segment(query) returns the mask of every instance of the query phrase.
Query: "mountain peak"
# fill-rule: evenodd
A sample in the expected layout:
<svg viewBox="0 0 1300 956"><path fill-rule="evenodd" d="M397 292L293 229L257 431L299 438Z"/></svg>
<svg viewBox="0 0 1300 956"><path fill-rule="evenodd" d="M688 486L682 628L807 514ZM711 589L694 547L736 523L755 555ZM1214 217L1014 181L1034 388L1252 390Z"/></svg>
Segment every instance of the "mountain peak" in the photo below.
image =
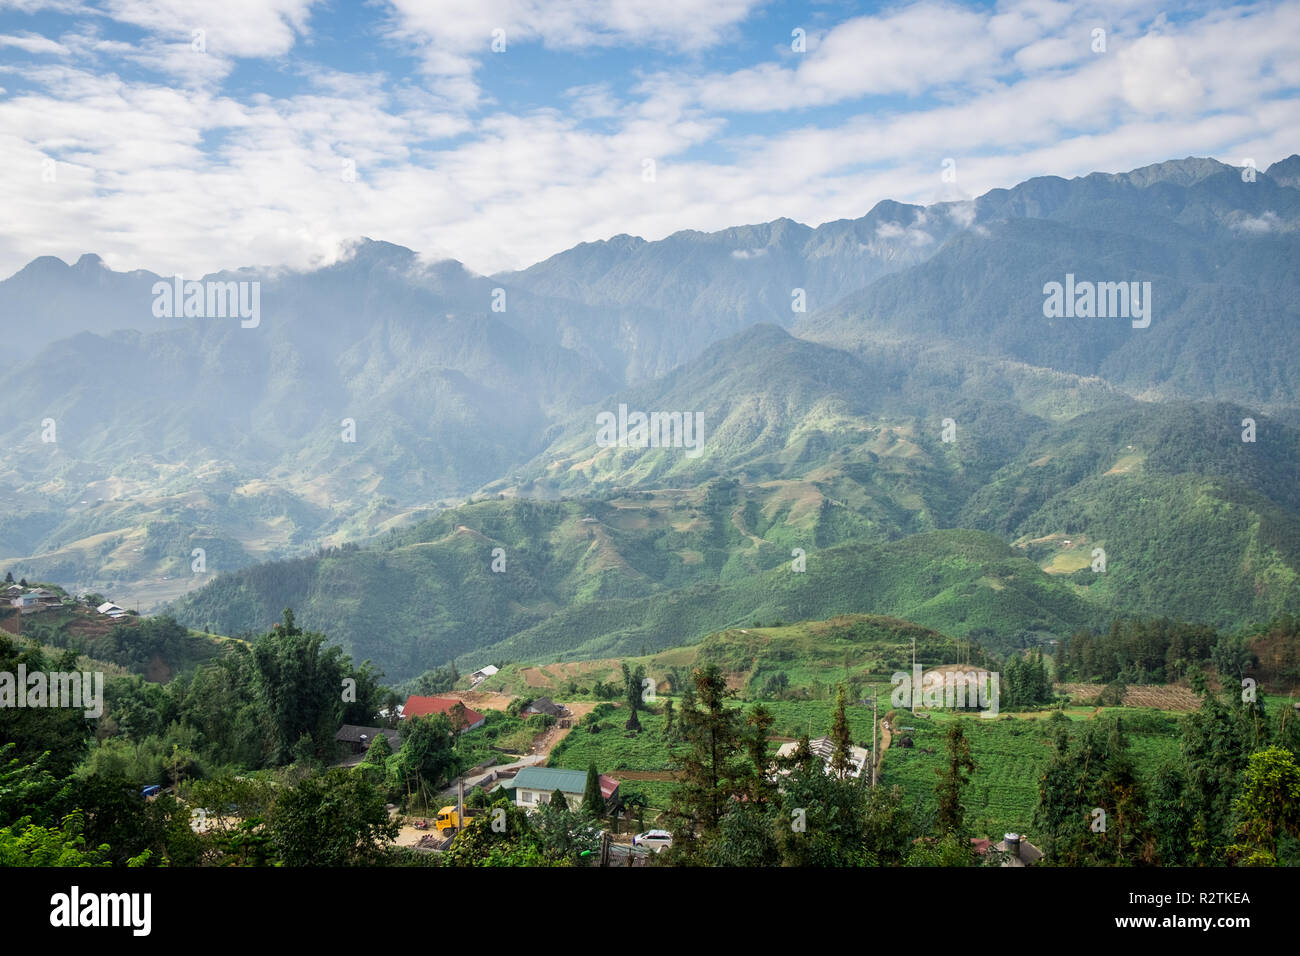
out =
<svg viewBox="0 0 1300 956"><path fill-rule="evenodd" d="M341 261L349 261L369 265L390 265L396 267L401 267L411 264L417 257L414 251L406 247L385 241L372 239L368 237L362 237L344 244Z"/></svg>
<svg viewBox="0 0 1300 956"><path fill-rule="evenodd" d="M35 258L13 275L10 279L21 277L30 278L38 278L48 276L61 276L70 268L68 264L58 257L50 255L43 255Z"/></svg>
<svg viewBox="0 0 1300 956"><path fill-rule="evenodd" d="M98 254L90 253L84 253L71 268L83 271L94 269L100 269L104 268L103 260Z"/></svg>
<svg viewBox="0 0 1300 956"><path fill-rule="evenodd" d="M1288 157L1274 163L1266 169L1266 174L1279 185L1300 188L1300 155L1293 154Z"/></svg>
<svg viewBox="0 0 1300 956"><path fill-rule="evenodd" d="M1226 171L1234 171L1233 167L1208 157L1189 157L1178 160L1170 160L1134 169L1126 173L1112 174L1110 178L1116 181L1125 181L1140 188L1144 188L1160 182L1166 182L1181 186L1190 186L1210 177Z"/></svg>

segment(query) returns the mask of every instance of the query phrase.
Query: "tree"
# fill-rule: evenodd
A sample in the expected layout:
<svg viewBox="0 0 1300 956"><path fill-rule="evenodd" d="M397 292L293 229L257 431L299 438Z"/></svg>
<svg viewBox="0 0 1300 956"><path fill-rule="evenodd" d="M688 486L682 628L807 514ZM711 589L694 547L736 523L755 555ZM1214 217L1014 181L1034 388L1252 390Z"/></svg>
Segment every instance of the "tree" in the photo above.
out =
<svg viewBox="0 0 1300 956"><path fill-rule="evenodd" d="M254 643L253 652L259 695L270 718L275 740L274 761L281 764L289 761L300 738L307 736L317 757L332 757L334 733L341 722L343 711L343 678L351 673L350 666L345 667L340 648L326 648L324 634L304 632L295 625L292 610L285 609L282 623Z"/></svg>
<svg viewBox="0 0 1300 956"><path fill-rule="evenodd" d="M398 771L405 783L409 799L413 789L427 798L429 791L438 788L455 774L456 759L451 742L451 723L443 713L412 717L404 721L400 730L402 743L398 756Z"/></svg>
<svg viewBox="0 0 1300 956"><path fill-rule="evenodd" d="M902 788L897 785L887 790L884 786L867 787L867 799L863 830L864 864L878 866L901 866L913 848L918 828L918 815L914 804L906 800Z"/></svg>
<svg viewBox="0 0 1300 956"><path fill-rule="evenodd" d="M1190 843L1194 865L1219 866L1226 864L1222 849L1233 840L1233 806L1250 755L1270 745L1268 723L1264 718L1264 704L1262 696L1253 703L1242 702L1238 693L1223 698L1207 693L1200 709L1188 717L1181 744L1188 786L1187 801L1192 819Z"/></svg>
<svg viewBox="0 0 1300 956"><path fill-rule="evenodd" d="M0 824L22 817L41 825L51 826L58 821L58 808L68 803L72 784L71 780L56 778L48 768L50 761L50 752L42 753L29 763L14 757L17 747L16 743L2 743L0 747Z"/></svg>
<svg viewBox="0 0 1300 956"><path fill-rule="evenodd" d="M1300 770L1291 752L1279 747L1269 747L1250 756L1240 793L1233 806L1238 842L1228 848L1228 855L1243 865L1256 866L1278 866L1278 842L1283 834L1300 839Z"/></svg>
<svg viewBox="0 0 1300 956"><path fill-rule="evenodd" d="M637 714L642 702L643 689L645 676L645 667L639 663L634 671L624 661L622 668L625 696L630 712L625 728L629 730L640 730L641 726Z"/></svg>
<svg viewBox="0 0 1300 956"><path fill-rule="evenodd" d="M970 744L965 736L961 720L954 720L950 726L946 738L948 764L946 769L934 768L941 779L934 789L938 799L938 823L942 832L964 835L964 809L961 800L964 791L976 766L971 754Z"/></svg>
<svg viewBox="0 0 1300 956"><path fill-rule="evenodd" d="M484 812L469 819L442 856L442 866L515 867L556 865L543 851L538 835L526 811L505 800L499 800Z"/></svg>
<svg viewBox="0 0 1300 956"><path fill-rule="evenodd" d="M112 865L106 858L109 848L105 845L89 849L82 833L84 822L80 810L66 816L59 828L46 828L32 823L29 817L20 818L14 825L0 829L0 867L106 867Z"/></svg>
<svg viewBox="0 0 1300 956"><path fill-rule="evenodd" d="M7 571L5 576L4 583L6 584L10 584L14 583L14 579L11 571Z"/></svg>
<svg viewBox="0 0 1300 956"><path fill-rule="evenodd" d="M721 822L718 838L707 844L703 857L709 865L723 867L752 867L781 865L782 860L781 849L776 836L776 828L779 824L772 809L748 803L737 803L729 807Z"/></svg>
<svg viewBox="0 0 1300 956"><path fill-rule="evenodd" d="M1054 862L1069 866L1092 865L1129 865L1157 862L1157 841L1147 816L1145 795L1137 777L1119 719L1108 725L1092 721L1073 744L1063 728L1058 730L1055 751L1040 781L1040 801L1034 817L1035 827L1042 836L1044 853Z"/></svg>
<svg viewBox="0 0 1300 956"><path fill-rule="evenodd" d="M1222 679L1226 681L1239 682L1258 661L1247 645L1243 635L1223 635L1211 652L1210 659Z"/></svg>
<svg viewBox="0 0 1300 956"><path fill-rule="evenodd" d="M641 831L645 829L645 812L649 806L648 800L641 792L620 787L620 801L624 814L630 814L635 818L637 830Z"/></svg>
<svg viewBox="0 0 1300 956"><path fill-rule="evenodd" d="M155 862L167 862L169 841L175 832L174 823L179 820L193 838L188 826L191 811L169 794L162 794L148 802L141 800L138 785L112 774L95 775L79 782L72 796L73 803L84 812L84 832L88 845L106 847L107 858L115 865L126 865L146 854Z"/></svg>
<svg viewBox="0 0 1300 956"><path fill-rule="evenodd" d="M465 706L462 702L458 701L448 709L448 717L451 728L453 747L457 743L460 735L468 725L468 718Z"/></svg>
<svg viewBox="0 0 1300 956"><path fill-rule="evenodd" d="M693 673L693 685L684 696L680 724L687 747L686 754L673 757L678 780L670 813L675 822L674 855L689 856L698 831L706 840L715 835L730 800L739 794L749 771L741 753L743 734L741 711L725 706L730 695L725 678L716 665L711 664Z"/></svg>
<svg viewBox="0 0 1300 956"><path fill-rule="evenodd" d="M747 796L753 803L762 804L771 799L776 790L776 786L769 778L771 761L768 755L768 736L775 719L769 710L760 703L751 708L746 716L743 737L744 747L749 757L750 767L749 776L751 784Z"/></svg>
<svg viewBox="0 0 1300 956"><path fill-rule="evenodd" d="M830 734L830 741L832 745L832 754L830 764L831 769L839 779L843 780L851 774L853 769L853 761L851 735L846 713L846 699L844 685L839 686Z"/></svg>
<svg viewBox="0 0 1300 956"><path fill-rule="evenodd" d="M558 789L553 792L549 801L539 808L531 821L541 849L546 858L554 862L575 865L591 860L600 849L600 831L589 823L591 819L583 807L577 814L570 810L565 794Z"/></svg>
<svg viewBox="0 0 1300 956"><path fill-rule="evenodd" d="M1152 829L1156 836L1156 850L1161 866L1186 866L1192 864L1192 829L1193 821L1190 788L1184 768L1181 763L1169 760L1164 762L1156 772L1149 804Z"/></svg>
<svg viewBox="0 0 1300 956"><path fill-rule="evenodd" d="M788 675L782 671L778 671L767 679L763 686L762 693L764 697L770 697L779 698L783 696L787 690L789 685Z"/></svg>
<svg viewBox="0 0 1300 956"><path fill-rule="evenodd" d="M605 803L600 784L599 774L595 762L589 765L583 799L580 811L594 818L598 818L604 815Z"/></svg>
<svg viewBox="0 0 1300 956"><path fill-rule="evenodd" d="M842 779L826 773L820 758L815 758L792 770L782 782L777 827L784 865L801 867L860 866L866 862L865 837L867 788L859 778Z"/></svg>
<svg viewBox="0 0 1300 956"><path fill-rule="evenodd" d="M363 763L382 766L393 753L391 744L386 734L378 733L368 746Z"/></svg>
<svg viewBox="0 0 1300 956"><path fill-rule="evenodd" d="M267 825L276 854L287 866L345 866L374 865L383 861L387 845L396 838L399 828L387 811L383 794L359 776L343 768L333 768L325 772L309 776L279 797L269 815Z"/></svg>
<svg viewBox="0 0 1300 956"><path fill-rule="evenodd" d="M664 720L663 737L667 740L672 740L675 736L674 720L675 716L673 699L669 698L665 700L664 713Z"/></svg>

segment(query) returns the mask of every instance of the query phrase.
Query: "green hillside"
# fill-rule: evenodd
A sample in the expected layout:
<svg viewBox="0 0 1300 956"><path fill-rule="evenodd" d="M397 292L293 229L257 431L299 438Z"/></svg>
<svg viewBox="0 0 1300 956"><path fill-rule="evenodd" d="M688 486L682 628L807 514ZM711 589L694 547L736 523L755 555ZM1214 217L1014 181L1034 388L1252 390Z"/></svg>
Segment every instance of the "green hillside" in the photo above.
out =
<svg viewBox="0 0 1300 956"><path fill-rule="evenodd" d="M953 368L942 355L905 373L893 358L868 361L759 326L659 382L616 398L644 409L717 408L720 424L696 459L675 448L597 448L592 417L579 416L536 460L486 489L490 496L385 534L368 548L346 547L224 575L175 603L175 614L191 625L231 633L264 630L287 606L398 681L445 663L599 657L674 646L743 620L801 620L845 613L896 615L959 637L976 632L989 647L1009 647L1127 613L1179 616L1234 629L1300 608L1294 528L1300 496L1289 477L1300 454L1300 431L1260 414L1254 444L1240 441L1244 408L1225 404L1146 405L1096 389L1089 412L1061 417L1077 380L1060 377L989 398L926 389ZM1106 551L1106 573L1091 570L1095 547ZM909 384L891 392L880 384L893 373ZM1028 413L1015 403L1031 396L1044 414ZM943 419L951 419L955 440L945 441ZM802 551L806 571L792 570Z"/></svg>

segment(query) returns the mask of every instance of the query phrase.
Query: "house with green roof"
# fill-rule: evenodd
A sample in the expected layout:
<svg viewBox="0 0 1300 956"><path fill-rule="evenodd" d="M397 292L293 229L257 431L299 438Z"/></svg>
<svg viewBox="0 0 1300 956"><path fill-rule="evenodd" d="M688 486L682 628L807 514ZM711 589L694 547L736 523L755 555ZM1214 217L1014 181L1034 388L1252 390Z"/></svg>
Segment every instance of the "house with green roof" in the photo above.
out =
<svg viewBox="0 0 1300 956"><path fill-rule="evenodd" d="M524 767L512 779L503 781L493 792L499 790L512 795L516 806L530 809L547 804L557 789L564 794L571 810L578 810L581 806L585 791L587 775L584 771L544 767ZM617 803L620 782L602 774L599 778L600 787L607 809L612 809Z"/></svg>

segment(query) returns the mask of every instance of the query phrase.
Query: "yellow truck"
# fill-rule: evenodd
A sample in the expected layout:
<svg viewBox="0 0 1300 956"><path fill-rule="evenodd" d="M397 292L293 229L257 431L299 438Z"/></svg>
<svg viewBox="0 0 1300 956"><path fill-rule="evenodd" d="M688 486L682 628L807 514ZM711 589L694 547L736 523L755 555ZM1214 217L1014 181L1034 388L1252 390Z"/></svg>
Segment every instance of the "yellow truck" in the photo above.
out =
<svg viewBox="0 0 1300 956"><path fill-rule="evenodd" d="M436 829L441 833L448 836L453 835L460 829L463 824L455 805L450 805L440 809L434 822ZM465 813L463 822L468 822L475 814L467 808Z"/></svg>

